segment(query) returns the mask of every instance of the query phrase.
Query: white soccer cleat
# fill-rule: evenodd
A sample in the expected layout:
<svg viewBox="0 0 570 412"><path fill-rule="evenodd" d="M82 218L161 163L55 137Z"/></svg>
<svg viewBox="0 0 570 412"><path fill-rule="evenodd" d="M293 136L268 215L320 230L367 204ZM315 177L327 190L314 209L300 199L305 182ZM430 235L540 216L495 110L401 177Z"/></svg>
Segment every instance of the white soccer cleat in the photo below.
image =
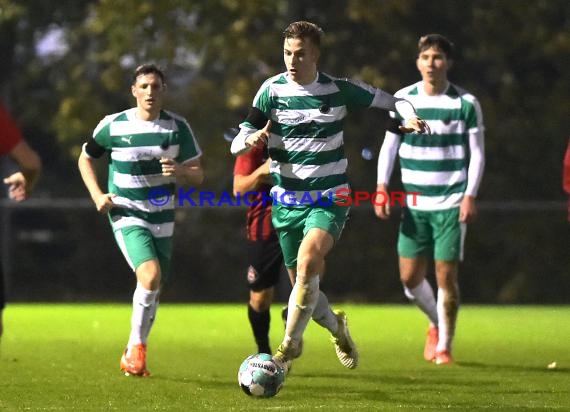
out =
<svg viewBox="0 0 570 412"><path fill-rule="evenodd" d="M337 319L338 327L336 334L331 335L331 340L334 344L336 353L339 360L342 365L350 369L356 368L358 364L358 352L354 343L351 338L348 328L346 314L340 310L333 310L334 313Z"/></svg>

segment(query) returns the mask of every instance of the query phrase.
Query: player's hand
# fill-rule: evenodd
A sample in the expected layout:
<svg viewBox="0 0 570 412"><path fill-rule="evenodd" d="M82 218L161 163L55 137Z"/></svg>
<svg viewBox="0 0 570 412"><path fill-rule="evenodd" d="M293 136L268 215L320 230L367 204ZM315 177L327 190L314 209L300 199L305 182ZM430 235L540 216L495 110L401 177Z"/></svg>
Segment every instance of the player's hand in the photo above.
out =
<svg viewBox="0 0 570 412"><path fill-rule="evenodd" d="M116 196L116 194L110 193L103 193L93 198L96 208L98 212L104 214L108 212L109 210L115 206L112 200L112 198Z"/></svg>
<svg viewBox="0 0 570 412"><path fill-rule="evenodd" d="M377 186L375 197L372 201L374 206L374 211L377 217L383 220L387 220L390 216L391 211L390 208L390 201L388 189L388 186L384 184L381 184Z"/></svg>
<svg viewBox="0 0 570 412"><path fill-rule="evenodd" d="M404 126L399 126L399 130L404 133L430 134L431 134L431 130L428 125L426 121L416 117L414 118L408 119Z"/></svg>
<svg viewBox="0 0 570 412"><path fill-rule="evenodd" d="M4 183L9 186L9 190L8 194L10 199L20 202L24 200L28 197L29 193L27 182L24 174L20 172L17 172L3 179Z"/></svg>
<svg viewBox="0 0 570 412"><path fill-rule="evenodd" d="M261 147L267 144L270 134L270 129L272 124L271 120L268 120L266 125L262 129L257 131L246 138L245 142L246 146L250 147L257 146Z"/></svg>
<svg viewBox="0 0 570 412"><path fill-rule="evenodd" d="M476 205L475 198L471 196L464 196L464 197L460 205L459 218L460 223L469 223L475 220L477 216L477 209Z"/></svg>
<svg viewBox="0 0 570 412"><path fill-rule="evenodd" d="M175 159L165 157L161 157L160 162L162 169L162 175L165 176L176 176L176 172L178 165L176 161L173 160Z"/></svg>

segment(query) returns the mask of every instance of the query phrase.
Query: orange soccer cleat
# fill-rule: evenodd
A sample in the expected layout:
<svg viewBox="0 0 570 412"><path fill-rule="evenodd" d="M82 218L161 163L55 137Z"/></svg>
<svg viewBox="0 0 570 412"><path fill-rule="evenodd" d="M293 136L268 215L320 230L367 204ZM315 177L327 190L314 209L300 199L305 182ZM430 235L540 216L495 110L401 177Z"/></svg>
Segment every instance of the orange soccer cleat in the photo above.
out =
<svg viewBox="0 0 570 412"><path fill-rule="evenodd" d="M120 363L120 368L123 373L127 376L133 375L136 376L146 377L150 376L150 372L146 368L146 344L137 344L130 348L126 348L121 358Z"/></svg>
<svg viewBox="0 0 570 412"><path fill-rule="evenodd" d="M426 340L424 348L424 359L429 362L433 362L435 360L436 352L436 348L438 341L438 336L439 332L438 328L434 326L430 326L427 332Z"/></svg>
<svg viewBox="0 0 570 412"><path fill-rule="evenodd" d="M440 351L435 354L434 364L438 365L445 365L453 363L453 359L451 355L450 351L446 350L442 351Z"/></svg>

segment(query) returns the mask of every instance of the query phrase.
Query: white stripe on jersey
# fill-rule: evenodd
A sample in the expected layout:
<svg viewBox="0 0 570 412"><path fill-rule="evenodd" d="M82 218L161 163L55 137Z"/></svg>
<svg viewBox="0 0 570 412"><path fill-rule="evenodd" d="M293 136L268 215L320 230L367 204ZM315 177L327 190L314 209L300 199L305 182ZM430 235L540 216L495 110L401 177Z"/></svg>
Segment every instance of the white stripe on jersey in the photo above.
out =
<svg viewBox="0 0 570 412"><path fill-rule="evenodd" d="M276 109L272 109L272 113L279 123L293 126L298 124L314 122L326 124L343 119L347 114L346 106L340 106L338 107L331 107L327 113L323 113L318 109L297 109L293 110L283 109L284 110Z"/></svg>
<svg viewBox="0 0 570 412"><path fill-rule="evenodd" d="M125 174L115 171L113 174L113 184L118 187L126 189L133 188L145 188L162 186L162 185L176 182L175 176L163 176L162 173L157 174L137 175Z"/></svg>
<svg viewBox="0 0 570 412"><path fill-rule="evenodd" d="M134 162L142 160L148 160L159 159L162 157L166 157L173 158L177 156L179 152L179 145L175 144L170 146L165 150L158 146L114 147L111 153L111 158L116 161L129 162Z"/></svg>
<svg viewBox="0 0 570 412"><path fill-rule="evenodd" d="M438 147L436 151L432 147L413 146L406 143L402 143L399 150L399 154L401 158L417 160L437 160L460 159L465 159L465 148L461 145L447 146L443 148Z"/></svg>
<svg viewBox="0 0 570 412"><path fill-rule="evenodd" d="M431 119L427 121L433 135L459 134L466 133L466 125L464 120L453 120L447 123L441 120Z"/></svg>
<svg viewBox="0 0 570 412"><path fill-rule="evenodd" d="M174 229L174 222L169 222L158 224L152 224L146 221L136 217L132 216L122 217L112 223L113 230L116 230L132 226L141 226L147 228L151 232L153 236L159 238L172 237Z"/></svg>
<svg viewBox="0 0 570 412"><path fill-rule="evenodd" d="M402 169L401 171L403 183L414 184L418 184L418 182L425 182L421 184L427 184L437 186L450 186L462 182L466 180L466 174L465 170L446 172L436 171L438 172L428 171L422 171L406 169Z"/></svg>
<svg viewBox="0 0 570 412"><path fill-rule="evenodd" d="M304 180L309 178L326 177L345 173L347 166L347 159L342 159L336 162L329 163L322 165L304 165L298 164L280 163L276 161L272 161L270 165L270 173L277 173L284 177Z"/></svg>
<svg viewBox="0 0 570 412"><path fill-rule="evenodd" d="M444 210L458 207L463 197L463 192L459 193L455 193L445 196L427 196L408 194L406 201L407 205L410 209L428 211Z"/></svg>
<svg viewBox="0 0 570 412"><path fill-rule="evenodd" d="M133 200L120 196L116 196L111 198L112 202L119 207L137 210L150 213L158 212L166 210L171 210L175 208L175 200L173 196L170 196L167 203L161 206L156 206L155 204L160 202L163 198L153 198L155 205L148 200Z"/></svg>
<svg viewBox="0 0 570 412"><path fill-rule="evenodd" d="M337 149L343 145L343 133L340 132L327 138L301 138L287 139L283 140L279 135L272 134L269 140L268 147L290 151L323 152L327 150L333 150Z"/></svg>

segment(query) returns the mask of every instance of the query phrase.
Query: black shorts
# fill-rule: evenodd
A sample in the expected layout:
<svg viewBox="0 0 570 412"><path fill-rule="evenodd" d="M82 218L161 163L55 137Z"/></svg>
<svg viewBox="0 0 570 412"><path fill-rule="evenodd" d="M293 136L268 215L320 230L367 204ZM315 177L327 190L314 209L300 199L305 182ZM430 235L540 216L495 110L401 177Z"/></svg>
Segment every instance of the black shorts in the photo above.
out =
<svg viewBox="0 0 570 412"><path fill-rule="evenodd" d="M281 270L283 263L283 256L278 239L276 237L269 240L253 241L247 240L247 256L250 263L247 273L247 283L250 290L257 292L274 286L278 283Z"/></svg>

